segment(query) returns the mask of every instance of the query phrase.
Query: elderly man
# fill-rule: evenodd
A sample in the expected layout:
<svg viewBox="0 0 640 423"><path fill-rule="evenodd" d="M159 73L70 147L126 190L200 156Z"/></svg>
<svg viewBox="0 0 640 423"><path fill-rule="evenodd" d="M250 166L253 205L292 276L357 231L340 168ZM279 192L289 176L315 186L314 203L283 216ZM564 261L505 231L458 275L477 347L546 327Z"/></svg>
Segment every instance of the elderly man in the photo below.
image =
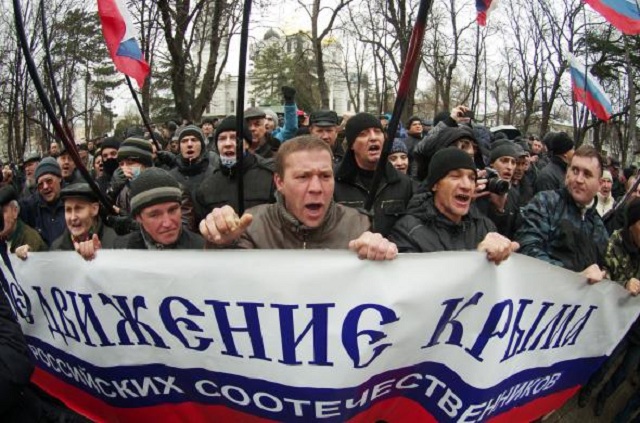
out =
<svg viewBox="0 0 640 423"><path fill-rule="evenodd" d="M147 168L139 176L130 182L130 200L131 214L139 224L139 229L125 236L118 238L114 244L114 248L159 250L170 249L202 249L205 243L202 238L183 227L182 220L181 201L183 194L179 184L167 171L157 168Z"/></svg>
<svg viewBox="0 0 640 423"><path fill-rule="evenodd" d="M267 132L266 125L266 113L262 109L255 107L250 107L244 111L244 117L247 126L252 135L251 145L249 151L264 158L273 158L277 152L280 145L280 141L274 138Z"/></svg>
<svg viewBox="0 0 640 423"><path fill-rule="evenodd" d="M380 158L385 137L381 123L375 116L367 113L360 113L348 120L345 131L348 148L344 158L336 170L336 178L334 198L338 203L355 208L363 208L372 187L373 178L377 164ZM381 182L374 197L373 208L373 231L386 236L399 218L405 213L407 205L413 194L413 185L411 179L407 176L398 172L391 163L386 162Z"/></svg>
<svg viewBox="0 0 640 423"><path fill-rule="evenodd" d="M336 112L329 110L319 110L311 113L309 120L310 124L309 129L309 134L316 136L326 142L331 148L335 164L338 164L344 156L344 151L341 144L337 142L338 134L338 117Z"/></svg>
<svg viewBox="0 0 640 423"><path fill-rule="evenodd" d="M516 239L520 244L522 253L577 272L582 272L591 283L598 282L605 276L601 268L608 239L608 234L602 221L595 209L595 198L599 188L599 182L603 171L602 160L598 152L591 146L583 146L575 151L568 167L565 180L566 187L557 190L538 192L521 213L523 222L516 234Z"/></svg>
<svg viewBox="0 0 640 423"><path fill-rule="evenodd" d="M37 231L27 225L18 217L20 209L17 199L17 193L11 185L0 188L0 204L2 211L4 222L4 227L0 232L0 240L6 243L11 253L15 253L17 247L28 245L31 251L45 251L49 248Z"/></svg>
<svg viewBox="0 0 640 423"><path fill-rule="evenodd" d="M471 206L476 186L476 167L471 156L456 147L448 147L437 152L432 159L426 181L427 193L417 195L412 201L413 206L404 217L397 222L390 235L390 239L396 243L400 252L427 252L469 250L485 251L489 260L498 264L508 258L510 254L518 248L518 244L497 233L494 223Z"/></svg>
<svg viewBox="0 0 640 423"><path fill-rule="evenodd" d="M37 166L41 160L41 156L37 153L32 153L26 157L23 163L23 167L25 176L25 182L24 187L20 195L23 198L31 195L36 192L35 171Z"/></svg>
<svg viewBox="0 0 640 423"><path fill-rule="evenodd" d="M597 202L596 209L599 215L602 217L610 210L612 209L615 203L612 193L613 178L610 171L604 170L602 176L600 179L600 185L599 190L597 194Z"/></svg>
<svg viewBox="0 0 640 423"><path fill-rule="evenodd" d="M396 247L380 235L368 232L370 225L368 217L357 210L334 203L332 199L334 186L332 157L330 148L324 141L312 136L300 136L283 143L277 158L274 179L278 191L276 203L254 207L239 218L231 207L216 208L200 224L200 231L207 241L217 247L228 247L268 249L350 249L358 253L359 257L378 260L391 259L397 255Z"/></svg>
<svg viewBox="0 0 640 423"><path fill-rule="evenodd" d="M47 157L40 162L35 171L35 177L38 193L30 197L20 200L20 218L28 225L34 228L42 237L45 242L49 245L58 237L61 235L65 228L64 209L60 195L62 184L62 172L55 158L51 157Z"/></svg>

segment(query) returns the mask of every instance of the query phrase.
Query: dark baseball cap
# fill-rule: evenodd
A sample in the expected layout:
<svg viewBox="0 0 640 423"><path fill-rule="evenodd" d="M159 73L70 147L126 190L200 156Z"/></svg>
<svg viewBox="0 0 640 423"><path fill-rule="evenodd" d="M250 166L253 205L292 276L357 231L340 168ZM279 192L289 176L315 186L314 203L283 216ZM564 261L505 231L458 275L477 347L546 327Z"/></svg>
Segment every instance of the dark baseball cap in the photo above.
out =
<svg viewBox="0 0 640 423"><path fill-rule="evenodd" d="M338 116L335 111L327 110L319 110L311 113L309 121L309 124L318 126L323 127L335 126L338 125Z"/></svg>

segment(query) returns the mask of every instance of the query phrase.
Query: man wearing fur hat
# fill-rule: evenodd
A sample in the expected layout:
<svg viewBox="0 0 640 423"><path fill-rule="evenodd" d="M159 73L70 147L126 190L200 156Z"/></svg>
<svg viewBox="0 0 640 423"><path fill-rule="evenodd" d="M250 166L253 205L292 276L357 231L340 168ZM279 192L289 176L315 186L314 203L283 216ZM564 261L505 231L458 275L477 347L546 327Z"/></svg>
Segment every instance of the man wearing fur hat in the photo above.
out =
<svg viewBox="0 0 640 423"><path fill-rule="evenodd" d="M343 160L337 167L335 176L336 180L334 198L336 202L350 207L363 208L371 187L375 170L381 155L385 136L382 125L376 117L368 113L359 113L349 119L345 128L345 135L348 145L348 149ZM373 206L373 231L386 236L399 218L405 213L407 205L413 194L413 184L409 177L398 172L390 163L386 163L381 182L375 195Z"/></svg>
<svg viewBox="0 0 640 423"><path fill-rule="evenodd" d="M178 132L178 138L180 152L177 158L177 166L169 172L189 193L193 201L195 201L195 192L204 179L211 175L213 170L207 152L205 144L205 138L203 132L196 125L187 125Z"/></svg>
<svg viewBox="0 0 640 423"><path fill-rule="evenodd" d="M249 145L251 138L250 132L245 128L243 140L244 156L241 170L237 162L236 149L236 129L237 121L235 116L229 116L220 122L214 134L214 139L220 158L218 165L213 168L212 173L205 178L195 192L196 217L198 222L214 209L226 205L231 206L234 210L238 211L238 183L239 175L242 175L244 186L244 202L246 209L260 204L271 203L275 201L275 187L273 181L273 162L249 152Z"/></svg>
<svg viewBox="0 0 640 423"><path fill-rule="evenodd" d="M570 163L574 153L574 143L567 133L563 132L551 132L544 136L544 143L549 145L551 150L552 155L548 164L539 171L535 184L535 192L559 189L565 187L564 182L568 164Z"/></svg>
<svg viewBox="0 0 640 423"><path fill-rule="evenodd" d="M139 224L139 229L115 240L114 248L125 249L145 249L152 250L175 249L202 249L205 241L198 235L191 232L183 226L181 204L183 194L179 184L167 171L157 168L147 168L139 176L130 182L130 196L131 214Z"/></svg>
<svg viewBox="0 0 640 423"><path fill-rule="evenodd" d="M517 250L518 244L497 233L494 223L471 205L476 188L476 167L471 157L463 151L453 146L439 150L433 157L426 180L427 192L416 196L412 201L412 208L395 225L389 237L391 241L396 243L400 252L433 252L442 251L477 250L486 252L489 260L497 264L508 258L511 253Z"/></svg>
<svg viewBox="0 0 640 423"><path fill-rule="evenodd" d="M368 217L357 210L337 204L332 200L334 184L333 167L330 147L324 141L312 136L299 136L284 143L277 157L274 179L278 190L277 203L261 205L251 209L240 218L230 206L216 208L200 223L200 232L211 245L218 247L232 247L254 249L349 249L358 253L359 257L375 260L394 259L397 254L397 247L379 234L368 232L370 225Z"/></svg>
<svg viewBox="0 0 640 423"><path fill-rule="evenodd" d="M65 228L64 211L62 200L60 198L60 192L62 185L62 172L55 158L51 157L47 157L40 162L37 167L35 173L35 177L38 193L32 196L25 198L20 201L20 218L28 225L37 230L45 242L49 245L58 237L61 235Z"/></svg>

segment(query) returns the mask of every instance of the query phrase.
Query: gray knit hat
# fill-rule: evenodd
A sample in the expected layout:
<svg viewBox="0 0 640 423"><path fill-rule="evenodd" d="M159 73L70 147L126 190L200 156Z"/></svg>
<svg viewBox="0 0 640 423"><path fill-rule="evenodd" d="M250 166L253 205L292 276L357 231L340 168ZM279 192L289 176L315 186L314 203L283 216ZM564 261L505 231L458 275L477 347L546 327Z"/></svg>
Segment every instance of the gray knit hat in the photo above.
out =
<svg viewBox="0 0 640 423"><path fill-rule="evenodd" d="M48 174L52 174L61 178L62 176L61 169L56 159L52 157L47 157L41 161L36 168L35 173L35 177L36 183L42 175Z"/></svg>
<svg viewBox="0 0 640 423"><path fill-rule="evenodd" d="M150 141L140 138L127 138L120 146L117 157L119 162L125 159L132 159L148 167L153 167L152 150L152 146Z"/></svg>
<svg viewBox="0 0 640 423"><path fill-rule="evenodd" d="M204 144L204 135L200 127L199 127L195 125L187 125L179 130L178 134L178 140L181 140L183 137L188 136L193 136L199 139L202 144Z"/></svg>
<svg viewBox="0 0 640 423"><path fill-rule="evenodd" d="M142 171L138 177L132 181L130 186L131 198L131 216L138 216L144 208L158 204L168 202L176 202L180 203L182 198L182 192L176 179L171 176L167 171L159 168L152 167Z"/></svg>

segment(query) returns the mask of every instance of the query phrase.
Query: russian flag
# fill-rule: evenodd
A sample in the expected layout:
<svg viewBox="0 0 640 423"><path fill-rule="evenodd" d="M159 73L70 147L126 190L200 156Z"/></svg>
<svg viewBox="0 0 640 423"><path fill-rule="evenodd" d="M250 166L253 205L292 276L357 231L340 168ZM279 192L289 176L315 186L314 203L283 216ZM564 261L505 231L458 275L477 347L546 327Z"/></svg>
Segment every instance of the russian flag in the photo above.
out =
<svg viewBox="0 0 640 423"><path fill-rule="evenodd" d="M605 19L622 32L629 35L635 35L640 34L640 5L634 0L585 0L585 2L602 15Z"/></svg>
<svg viewBox="0 0 640 423"><path fill-rule="evenodd" d="M570 67L573 93L576 100L586 105L586 107L600 119L606 121L610 119L612 112L612 105L609 98L601 86L591 75L587 74L585 66L578 61L572 54L567 53Z"/></svg>
<svg viewBox="0 0 640 423"><path fill-rule="evenodd" d="M489 14L495 7L499 0L476 0L477 21L480 26L485 26L487 18Z"/></svg>
<svg viewBox="0 0 640 423"><path fill-rule="evenodd" d="M116 67L119 71L131 77L137 81L139 87L142 88L146 78L150 70L149 64L145 61L137 41L137 31L133 23L132 18L123 0L98 0L98 11L102 26L103 33L109 52Z"/></svg>

